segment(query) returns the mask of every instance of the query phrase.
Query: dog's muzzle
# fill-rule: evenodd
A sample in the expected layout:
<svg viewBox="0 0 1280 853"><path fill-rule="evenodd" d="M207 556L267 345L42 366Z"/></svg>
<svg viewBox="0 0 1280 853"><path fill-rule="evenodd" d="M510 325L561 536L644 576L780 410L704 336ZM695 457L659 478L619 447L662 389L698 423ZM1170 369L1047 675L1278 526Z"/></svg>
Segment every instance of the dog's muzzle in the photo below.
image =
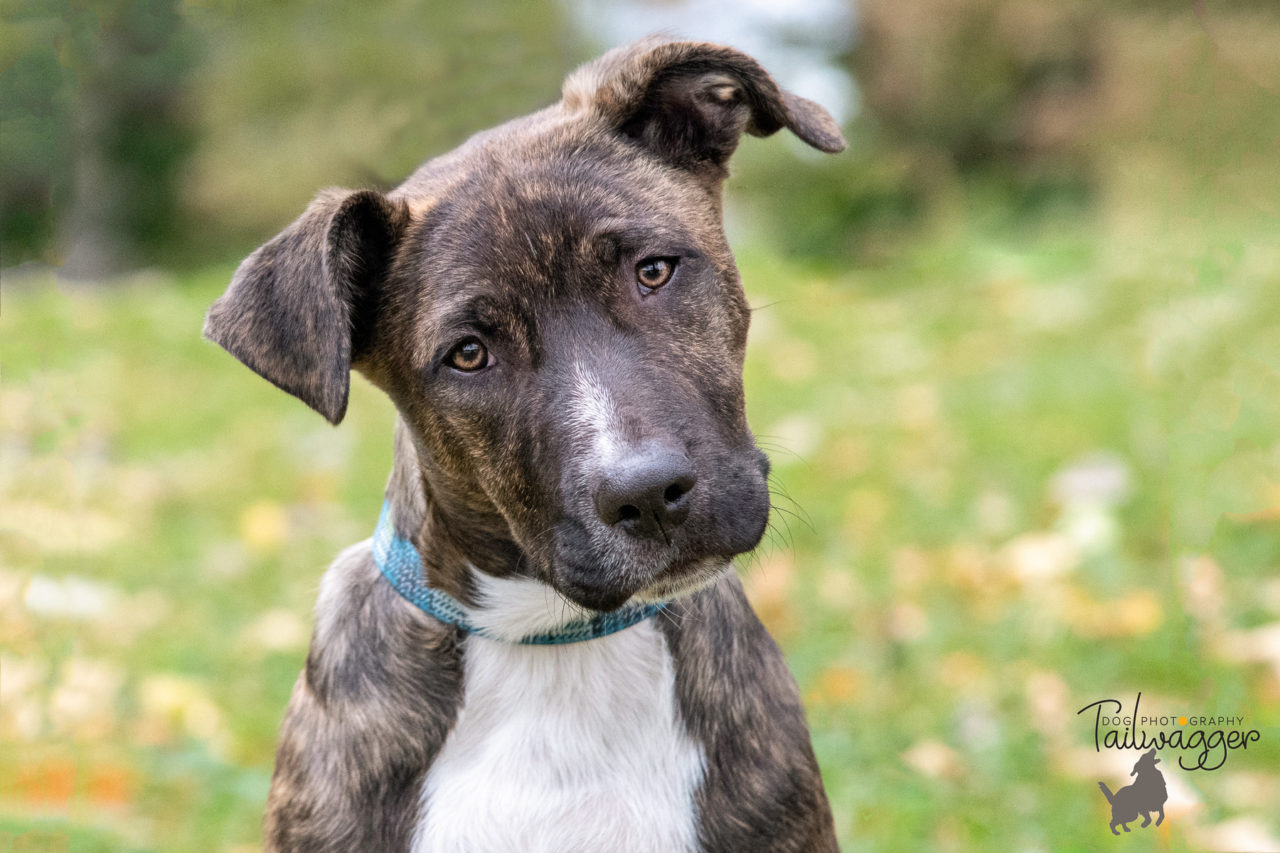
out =
<svg viewBox="0 0 1280 853"><path fill-rule="evenodd" d="M577 472L577 483L566 482L566 491L578 495L555 528L555 543L547 578L562 594L579 605L598 611L611 611L630 599L664 599L701 588L727 569L732 558L757 546L768 520L767 460L756 450L709 454L696 467L689 454L673 443L651 440L595 472Z"/></svg>

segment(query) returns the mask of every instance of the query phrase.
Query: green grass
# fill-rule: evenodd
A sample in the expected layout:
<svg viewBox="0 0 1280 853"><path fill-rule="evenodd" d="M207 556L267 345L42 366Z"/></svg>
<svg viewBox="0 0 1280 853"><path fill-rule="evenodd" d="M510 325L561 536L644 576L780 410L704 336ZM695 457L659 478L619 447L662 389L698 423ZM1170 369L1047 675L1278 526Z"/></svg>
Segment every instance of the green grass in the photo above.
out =
<svg viewBox="0 0 1280 853"><path fill-rule="evenodd" d="M756 313L747 365L749 419L774 460L778 509L769 541L741 566L754 602L784 647L803 691L845 850L1089 850L1112 844L1097 780L1120 787L1135 755L1096 756L1081 706L1111 696L1155 712L1244 714L1263 737L1216 772L1181 772L1171 751L1161 766L1178 796L1163 827L1132 832L1125 849L1178 850L1211 846L1233 819L1275 837L1280 787L1280 641L1249 632L1280 625L1280 253L1265 233L1149 231L1122 239L1079 226L927 236L876 267L831 272L744 251L740 266ZM0 850L243 851L257 846L276 730L304 652L319 575L334 553L372 530L389 464L392 408L357 378L347 421L337 430L200 339L201 314L229 279L230 267L74 289L45 279L6 280L0 317L0 548Z"/></svg>

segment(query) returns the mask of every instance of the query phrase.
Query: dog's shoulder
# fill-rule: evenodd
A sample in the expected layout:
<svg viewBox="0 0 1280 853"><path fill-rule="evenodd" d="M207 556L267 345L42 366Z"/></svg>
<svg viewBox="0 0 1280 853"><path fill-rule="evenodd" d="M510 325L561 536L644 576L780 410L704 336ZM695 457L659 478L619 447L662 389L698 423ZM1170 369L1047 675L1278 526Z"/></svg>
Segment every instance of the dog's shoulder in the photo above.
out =
<svg viewBox="0 0 1280 853"><path fill-rule="evenodd" d="M780 650L750 606L737 575L730 573L711 587L670 604L659 621L675 660L677 696L681 713L691 734L702 743L706 752L706 774L698 794L702 844L706 850L811 851L838 850L832 818L809 737L799 691Z"/></svg>
<svg viewBox="0 0 1280 853"><path fill-rule="evenodd" d="M789 723L796 717L804 718L795 682L778 646L752 609L737 575L729 571L711 586L669 604L659 621L678 664L677 679L707 689L725 689L737 695L745 684L786 684L791 689L752 696L768 707L753 702L740 706L728 703L742 719L722 721L732 726L750 721L757 716L783 718ZM710 700L706 704L719 708L717 716L723 718L723 695L705 694Z"/></svg>
<svg viewBox="0 0 1280 853"><path fill-rule="evenodd" d="M367 540L345 550L326 572L317 606L315 635L305 668L296 682L279 740L266 829L269 850L407 850L421 781L453 725L461 699L461 668L454 631L411 606L381 577Z"/></svg>
<svg viewBox="0 0 1280 853"><path fill-rule="evenodd" d="M311 691L327 704L358 705L373 699L383 703L389 690L403 692L411 679L420 682L431 698L439 694L439 686L459 683L459 659L455 629L432 618L404 599L382 575L373 559L371 540L365 540L343 551L324 575L316 606L315 632L304 675Z"/></svg>

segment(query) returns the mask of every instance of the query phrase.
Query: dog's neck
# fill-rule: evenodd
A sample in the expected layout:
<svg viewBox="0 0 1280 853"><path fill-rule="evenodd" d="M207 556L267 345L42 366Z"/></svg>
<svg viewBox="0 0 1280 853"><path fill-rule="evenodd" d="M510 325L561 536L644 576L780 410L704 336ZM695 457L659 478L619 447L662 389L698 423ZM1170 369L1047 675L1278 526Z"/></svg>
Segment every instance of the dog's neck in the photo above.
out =
<svg viewBox="0 0 1280 853"><path fill-rule="evenodd" d="M392 468L386 491L386 499L391 508L395 530L420 548L423 543L419 541L424 520L427 515L427 499L417 451L408 428L401 418L397 417L394 435Z"/></svg>
<svg viewBox="0 0 1280 853"><path fill-rule="evenodd" d="M442 518L439 505L431 500L429 472L423 469L422 460L410 430L401 417L396 418L392 469L386 492L393 528L399 536L411 542L421 556L427 583L432 587L441 590L466 605L474 607L479 604L474 560L455 539L448 521Z"/></svg>

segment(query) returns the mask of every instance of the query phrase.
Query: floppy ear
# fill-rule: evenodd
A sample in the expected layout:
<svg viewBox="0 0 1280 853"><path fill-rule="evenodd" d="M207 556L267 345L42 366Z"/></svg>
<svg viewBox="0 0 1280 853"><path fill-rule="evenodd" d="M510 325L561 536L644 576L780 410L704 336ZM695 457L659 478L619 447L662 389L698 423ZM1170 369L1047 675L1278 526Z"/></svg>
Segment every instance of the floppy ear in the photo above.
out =
<svg viewBox="0 0 1280 853"><path fill-rule="evenodd" d="M765 137L785 127L814 148L833 154L847 147L837 123L822 106L781 89L755 60L731 48L706 43L671 41L652 38L610 52L567 78L562 96L569 109L588 109L627 136L636 139L673 165L694 169L712 167L719 175L744 132Z"/></svg>
<svg viewBox="0 0 1280 853"><path fill-rule="evenodd" d="M410 216L405 202L392 202L377 192L332 190L321 194L294 223L240 264L226 293L213 304L206 318L204 334L263 377L302 400L336 425L343 419L348 401L350 367L367 345L381 282Z"/></svg>

